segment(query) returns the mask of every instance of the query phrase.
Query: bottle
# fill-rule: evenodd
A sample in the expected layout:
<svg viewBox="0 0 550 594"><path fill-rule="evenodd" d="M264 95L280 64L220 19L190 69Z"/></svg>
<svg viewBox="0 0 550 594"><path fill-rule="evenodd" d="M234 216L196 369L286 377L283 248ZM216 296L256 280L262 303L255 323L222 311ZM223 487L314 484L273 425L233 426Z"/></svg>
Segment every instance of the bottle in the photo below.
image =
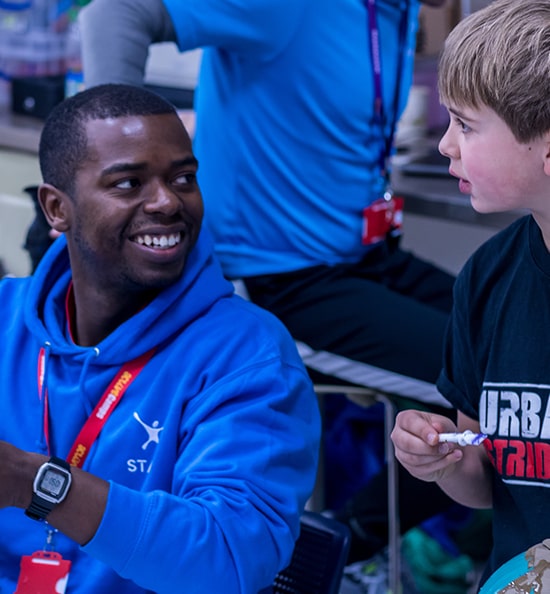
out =
<svg viewBox="0 0 550 594"><path fill-rule="evenodd" d="M32 3L31 0L0 0L0 31L4 34L18 34L23 33L28 29L29 25L30 12Z"/></svg>
<svg viewBox="0 0 550 594"><path fill-rule="evenodd" d="M65 57L66 64L65 83L65 97L69 97L76 94L84 89L84 81L81 52L81 47L80 32L77 17L77 10L70 12L69 18L70 23L67 31Z"/></svg>
<svg viewBox="0 0 550 594"><path fill-rule="evenodd" d="M11 103L11 80L13 76L19 74L18 70L20 61L16 51L14 51L14 46L21 37L26 33L29 26L29 17L31 5L31 0L0 0L0 106L5 107Z"/></svg>

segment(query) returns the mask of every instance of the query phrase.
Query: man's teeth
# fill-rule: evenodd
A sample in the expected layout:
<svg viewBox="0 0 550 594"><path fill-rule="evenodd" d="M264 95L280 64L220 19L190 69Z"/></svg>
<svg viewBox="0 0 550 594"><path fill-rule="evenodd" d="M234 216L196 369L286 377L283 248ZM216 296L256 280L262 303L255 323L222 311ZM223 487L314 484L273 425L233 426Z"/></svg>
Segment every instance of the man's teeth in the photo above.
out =
<svg viewBox="0 0 550 594"><path fill-rule="evenodd" d="M146 235L136 237L136 242L141 245L145 245L149 247L154 247L163 248L172 247L180 243L181 239L180 233L175 234L165 235L156 236Z"/></svg>

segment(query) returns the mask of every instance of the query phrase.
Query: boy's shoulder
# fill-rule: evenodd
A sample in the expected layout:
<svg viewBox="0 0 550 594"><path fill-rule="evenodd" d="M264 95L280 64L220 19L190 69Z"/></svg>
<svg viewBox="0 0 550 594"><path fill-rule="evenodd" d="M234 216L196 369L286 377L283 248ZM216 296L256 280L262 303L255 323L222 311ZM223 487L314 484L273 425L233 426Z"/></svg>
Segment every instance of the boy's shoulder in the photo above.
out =
<svg viewBox="0 0 550 594"><path fill-rule="evenodd" d="M531 224L535 224L528 215L519 219L484 242L468 259L458 275L455 285L455 299L458 294L467 296L467 300L474 300L482 295L486 297L488 288L494 289L498 286L503 286L518 268L522 268L526 260L525 255L529 250L529 232Z"/></svg>
<svg viewBox="0 0 550 594"><path fill-rule="evenodd" d="M508 226L498 232L483 243L473 254L468 261L465 267L474 266L481 264L485 267L491 267L499 263L504 260L509 260L510 255L520 253L517 251L528 247L529 231L530 225L535 223L530 215L526 215L519 218Z"/></svg>

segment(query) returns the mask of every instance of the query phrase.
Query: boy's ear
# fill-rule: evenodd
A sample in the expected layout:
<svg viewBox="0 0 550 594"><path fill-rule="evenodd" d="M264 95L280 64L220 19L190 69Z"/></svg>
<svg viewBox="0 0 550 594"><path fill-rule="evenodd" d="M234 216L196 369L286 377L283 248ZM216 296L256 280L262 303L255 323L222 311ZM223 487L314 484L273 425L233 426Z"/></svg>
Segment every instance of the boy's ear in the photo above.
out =
<svg viewBox="0 0 550 594"><path fill-rule="evenodd" d="M38 189L38 201L50 226L58 232L63 233L69 229L70 225L70 198L63 192L51 184L41 184Z"/></svg>

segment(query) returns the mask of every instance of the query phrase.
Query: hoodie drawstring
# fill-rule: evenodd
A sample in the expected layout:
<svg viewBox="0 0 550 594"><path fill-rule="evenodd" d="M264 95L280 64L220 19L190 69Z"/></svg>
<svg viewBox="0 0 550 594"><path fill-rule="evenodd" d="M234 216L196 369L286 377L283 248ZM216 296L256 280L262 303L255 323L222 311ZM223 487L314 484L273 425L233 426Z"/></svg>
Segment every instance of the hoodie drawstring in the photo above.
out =
<svg viewBox="0 0 550 594"><path fill-rule="evenodd" d="M37 441L37 446L40 451L49 455L49 433L47 393L47 376L48 364L51 352L51 343L46 341L39 352L38 359L37 379L38 387L38 395L41 406L41 426L39 432L39 437Z"/></svg>

